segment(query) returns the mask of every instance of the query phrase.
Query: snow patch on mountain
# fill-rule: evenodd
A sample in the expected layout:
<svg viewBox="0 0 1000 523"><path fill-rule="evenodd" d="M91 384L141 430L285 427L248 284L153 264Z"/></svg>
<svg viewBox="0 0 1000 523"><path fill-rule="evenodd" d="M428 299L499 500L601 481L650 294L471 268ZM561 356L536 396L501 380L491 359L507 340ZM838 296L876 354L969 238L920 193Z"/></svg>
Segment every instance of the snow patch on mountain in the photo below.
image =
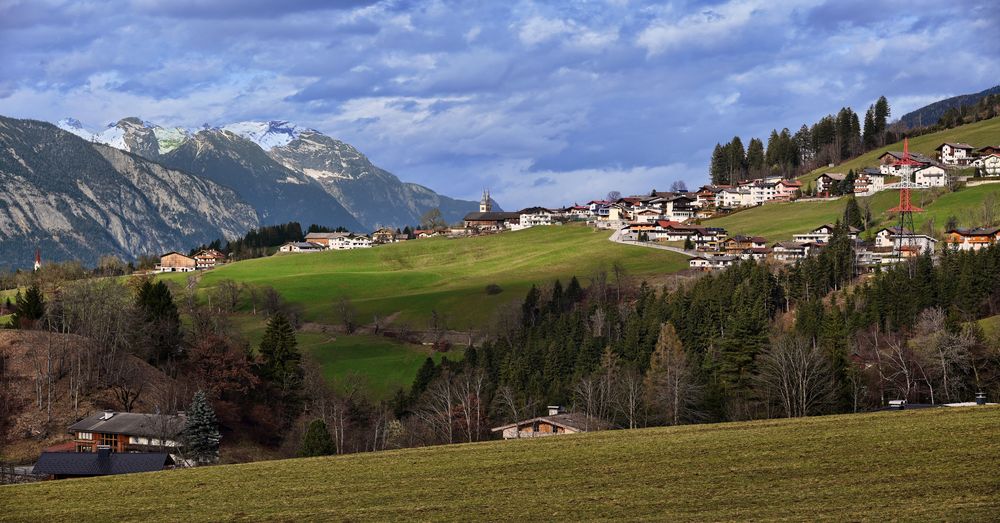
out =
<svg viewBox="0 0 1000 523"><path fill-rule="evenodd" d="M129 151L129 148L125 141L125 131L122 127L115 124L109 124L109 127L103 131L95 135L95 141L125 151Z"/></svg>
<svg viewBox="0 0 1000 523"><path fill-rule="evenodd" d="M313 131L309 129L303 128L287 121L273 120L268 122L250 121L238 122L221 126L222 130L232 132L254 142L266 151L276 147L283 146L298 138L300 133L306 131Z"/></svg>

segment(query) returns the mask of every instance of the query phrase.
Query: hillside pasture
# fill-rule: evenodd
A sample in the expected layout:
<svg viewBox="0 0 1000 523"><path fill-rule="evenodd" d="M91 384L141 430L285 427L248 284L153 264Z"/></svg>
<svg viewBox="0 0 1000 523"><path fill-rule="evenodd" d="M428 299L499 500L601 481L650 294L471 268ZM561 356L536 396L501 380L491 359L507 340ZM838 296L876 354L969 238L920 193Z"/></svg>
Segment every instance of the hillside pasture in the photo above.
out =
<svg viewBox="0 0 1000 523"><path fill-rule="evenodd" d="M988 145L1000 145L1000 117L989 119L912 138L909 142L909 151L920 153L932 158L936 157L936 148L943 142L961 142L968 143L978 148ZM800 177L804 186L814 182L818 176L824 172L833 172L846 174L851 168L856 172L866 167L876 167L879 163L877 158L887 151L903 151L903 143L900 141L868 152L856 158L832 167L824 167L818 168Z"/></svg>
<svg viewBox="0 0 1000 523"><path fill-rule="evenodd" d="M619 520L717 521L722 520L827 520L836 521L933 520L982 521L995 519L1000 510L1000 407L967 407L603 432L525 440L453 445L333 457L310 458L0 487L0 521L216 521L382 520L479 521L513 520L526 516L562 521Z"/></svg>
<svg viewBox="0 0 1000 523"><path fill-rule="evenodd" d="M614 264L620 264L628 275L637 278L654 278L686 268L686 258L679 254L656 249L645 249L608 242L610 231L597 231L581 226L551 226L479 237L457 239L437 238L410 241L367 249L301 254L283 254L230 264L204 274L198 288L205 290L227 279L243 283L272 286L288 301L301 305L309 322L336 323L335 304L344 296L356 307L360 323L370 323L376 315L382 318L393 315L395 320L417 329L425 329L433 311L445 319L448 329L465 329L487 325L500 305L521 301L532 284L546 285L558 278L565 284L574 274L583 282L599 271L611 272ZM498 294L487 294L486 285L497 284L503 290Z"/></svg>

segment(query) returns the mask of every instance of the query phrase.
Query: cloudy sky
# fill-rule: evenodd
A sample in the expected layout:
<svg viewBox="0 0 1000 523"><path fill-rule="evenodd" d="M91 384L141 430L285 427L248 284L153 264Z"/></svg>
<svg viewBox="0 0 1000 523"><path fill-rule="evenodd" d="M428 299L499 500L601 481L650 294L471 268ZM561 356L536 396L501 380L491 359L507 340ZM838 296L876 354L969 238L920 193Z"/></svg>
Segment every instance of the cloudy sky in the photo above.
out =
<svg viewBox="0 0 1000 523"><path fill-rule="evenodd" d="M162 125L200 126L252 119L283 119L314 128L358 146L379 166L451 196L474 198L487 186L504 207L584 201L613 189L628 193L666 188L675 178L692 185L704 182L711 147L734 136L766 136L771 128L796 127L847 105L863 110L882 93L888 96L895 117L938 98L978 91L1000 83L1000 12L992 1L766 0L649 3L635 0L507 2L261 0L83 1L0 0L0 114L54 121L72 115L92 129L133 114Z"/></svg>

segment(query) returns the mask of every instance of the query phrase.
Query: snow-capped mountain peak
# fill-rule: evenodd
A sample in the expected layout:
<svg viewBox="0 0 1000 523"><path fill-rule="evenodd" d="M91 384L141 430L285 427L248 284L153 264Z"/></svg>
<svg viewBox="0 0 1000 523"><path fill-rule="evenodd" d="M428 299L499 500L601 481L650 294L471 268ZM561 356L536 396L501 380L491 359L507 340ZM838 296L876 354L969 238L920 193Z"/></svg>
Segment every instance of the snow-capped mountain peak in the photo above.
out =
<svg viewBox="0 0 1000 523"><path fill-rule="evenodd" d="M86 129L79 120L70 117L59 120L56 124L59 128L76 135L84 139L89 141L93 140L94 133Z"/></svg>
<svg viewBox="0 0 1000 523"><path fill-rule="evenodd" d="M283 146L298 138L300 133L312 129L302 128L291 122L278 120L266 121L245 121L224 125L220 129L224 131L228 131L254 142L266 151L276 147Z"/></svg>

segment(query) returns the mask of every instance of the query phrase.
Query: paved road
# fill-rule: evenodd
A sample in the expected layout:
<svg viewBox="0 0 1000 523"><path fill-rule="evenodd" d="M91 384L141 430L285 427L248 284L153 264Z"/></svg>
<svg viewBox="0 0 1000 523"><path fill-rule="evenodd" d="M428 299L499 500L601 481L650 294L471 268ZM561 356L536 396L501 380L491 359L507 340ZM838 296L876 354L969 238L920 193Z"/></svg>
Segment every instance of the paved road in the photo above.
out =
<svg viewBox="0 0 1000 523"><path fill-rule="evenodd" d="M693 257L697 254L692 251L687 251L681 248L663 245L652 242L643 242L629 241L622 239L622 230L615 230L613 234L609 238L610 241L622 244L650 248L672 251L689 257Z"/></svg>

